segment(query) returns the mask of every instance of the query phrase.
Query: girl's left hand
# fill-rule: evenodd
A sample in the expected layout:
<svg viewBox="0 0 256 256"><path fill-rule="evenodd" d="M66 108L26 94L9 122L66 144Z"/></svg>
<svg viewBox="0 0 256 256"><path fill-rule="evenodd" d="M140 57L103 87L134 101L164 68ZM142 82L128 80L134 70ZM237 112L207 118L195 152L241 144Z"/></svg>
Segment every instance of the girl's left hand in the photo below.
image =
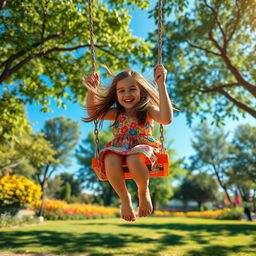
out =
<svg viewBox="0 0 256 256"><path fill-rule="evenodd" d="M165 83L166 78L167 74L167 70L165 68L162 64L160 64L155 67L154 68L154 78L157 84L160 85L164 85Z"/></svg>

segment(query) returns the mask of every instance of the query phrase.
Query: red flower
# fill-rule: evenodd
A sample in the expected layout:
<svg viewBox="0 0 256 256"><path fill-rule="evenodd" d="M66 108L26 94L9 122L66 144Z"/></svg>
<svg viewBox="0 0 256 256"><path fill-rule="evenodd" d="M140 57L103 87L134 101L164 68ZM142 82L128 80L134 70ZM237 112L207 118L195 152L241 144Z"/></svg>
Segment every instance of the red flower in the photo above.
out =
<svg viewBox="0 0 256 256"><path fill-rule="evenodd" d="M120 123L123 123L125 121L125 117L123 116L121 116L119 120Z"/></svg>
<svg viewBox="0 0 256 256"><path fill-rule="evenodd" d="M137 123L136 122L132 122L130 126L132 128L136 128L137 127Z"/></svg>
<svg viewBox="0 0 256 256"><path fill-rule="evenodd" d="M127 128L129 127L125 126L121 128L121 133L127 133L129 129Z"/></svg>

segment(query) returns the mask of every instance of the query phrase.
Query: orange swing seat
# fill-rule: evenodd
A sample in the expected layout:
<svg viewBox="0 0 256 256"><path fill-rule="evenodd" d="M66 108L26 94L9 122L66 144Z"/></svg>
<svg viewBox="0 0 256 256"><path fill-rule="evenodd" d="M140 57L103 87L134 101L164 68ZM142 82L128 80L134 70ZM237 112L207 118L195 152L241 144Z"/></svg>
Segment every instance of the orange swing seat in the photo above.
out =
<svg viewBox="0 0 256 256"><path fill-rule="evenodd" d="M156 153L158 159L157 162L157 168L155 168L159 171L152 173L150 172L151 168L150 160L146 159L146 164L149 170L149 176L152 177L164 177L169 176L169 158L167 153L160 153L158 154ZM103 181L107 181L108 179L106 175L106 174L101 172L100 167L99 159L97 158L93 158L92 161L92 167L97 176L98 176L99 180ZM130 173L126 162L125 161L122 165L123 170L125 179L130 179L132 178Z"/></svg>

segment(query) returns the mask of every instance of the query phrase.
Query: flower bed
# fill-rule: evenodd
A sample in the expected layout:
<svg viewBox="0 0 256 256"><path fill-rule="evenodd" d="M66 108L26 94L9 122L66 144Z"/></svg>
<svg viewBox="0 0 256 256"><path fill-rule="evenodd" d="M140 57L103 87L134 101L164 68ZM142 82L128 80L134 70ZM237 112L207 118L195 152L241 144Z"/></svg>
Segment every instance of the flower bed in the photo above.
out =
<svg viewBox="0 0 256 256"><path fill-rule="evenodd" d="M198 211L182 212L178 212L160 211L155 211L154 214L158 216L180 216L195 217L212 218L216 218L220 216L226 210L224 209L225 210L203 211Z"/></svg>
<svg viewBox="0 0 256 256"><path fill-rule="evenodd" d="M46 219L51 220L74 220L94 218L100 218L117 216L119 213L119 209L117 208L110 208L101 206L82 204L68 204L64 201L52 200L46 199L44 203L43 211L43 215ZM39 210L41 206L41 201L39 200L35 202L32 205L33 210L35 210L36 214L39 214Z"/></svg>
<svg viewBox="0 0 256 256"><path fill-rule="evenodd" d="M211 210L205 211L200 211L180 212L160 211L156 211L153 213L157 216L183 216L190 217L209 218L213 218L229 220L241 220L243 216L243 209L240 207L235 207L231 209L230 208L226 208L217 210L209 211Z"/></svg>

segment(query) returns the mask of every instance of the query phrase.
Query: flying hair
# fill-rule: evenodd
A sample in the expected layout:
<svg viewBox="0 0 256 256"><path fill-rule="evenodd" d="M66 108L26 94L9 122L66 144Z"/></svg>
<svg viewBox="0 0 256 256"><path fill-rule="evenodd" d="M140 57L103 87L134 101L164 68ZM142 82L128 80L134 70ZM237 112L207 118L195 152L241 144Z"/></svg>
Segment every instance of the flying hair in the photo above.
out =
<svg viewBox="0 0 256 256"><path fill-rule="evenodd" d="M90 122L96 120L100 120L100 126L102 126L102 122L104 119L104 115L112 108L117 108L117 114L114 122L112 126L114 126L116 123L120 114L125 112L125 109L118 102L116 92L116 87L118 82L126 78L133 78L138 84L140 88L141 96L140 101L136 105L134 110L139 124L145 124L147 119L148 112L149 106L159 106L159 94L153 85L153 81L146 78L137 72L131 69L127 69L121 72L114 76L106 65L102 65L106 70L108 75L113 78L110 86L108 87L104 86L101 82L96 88L90 87L84 82L85 86L95 95L95 101L92 107L85 106L85 109L90 113L88 117L81 119L85 122Z"/></svg>

